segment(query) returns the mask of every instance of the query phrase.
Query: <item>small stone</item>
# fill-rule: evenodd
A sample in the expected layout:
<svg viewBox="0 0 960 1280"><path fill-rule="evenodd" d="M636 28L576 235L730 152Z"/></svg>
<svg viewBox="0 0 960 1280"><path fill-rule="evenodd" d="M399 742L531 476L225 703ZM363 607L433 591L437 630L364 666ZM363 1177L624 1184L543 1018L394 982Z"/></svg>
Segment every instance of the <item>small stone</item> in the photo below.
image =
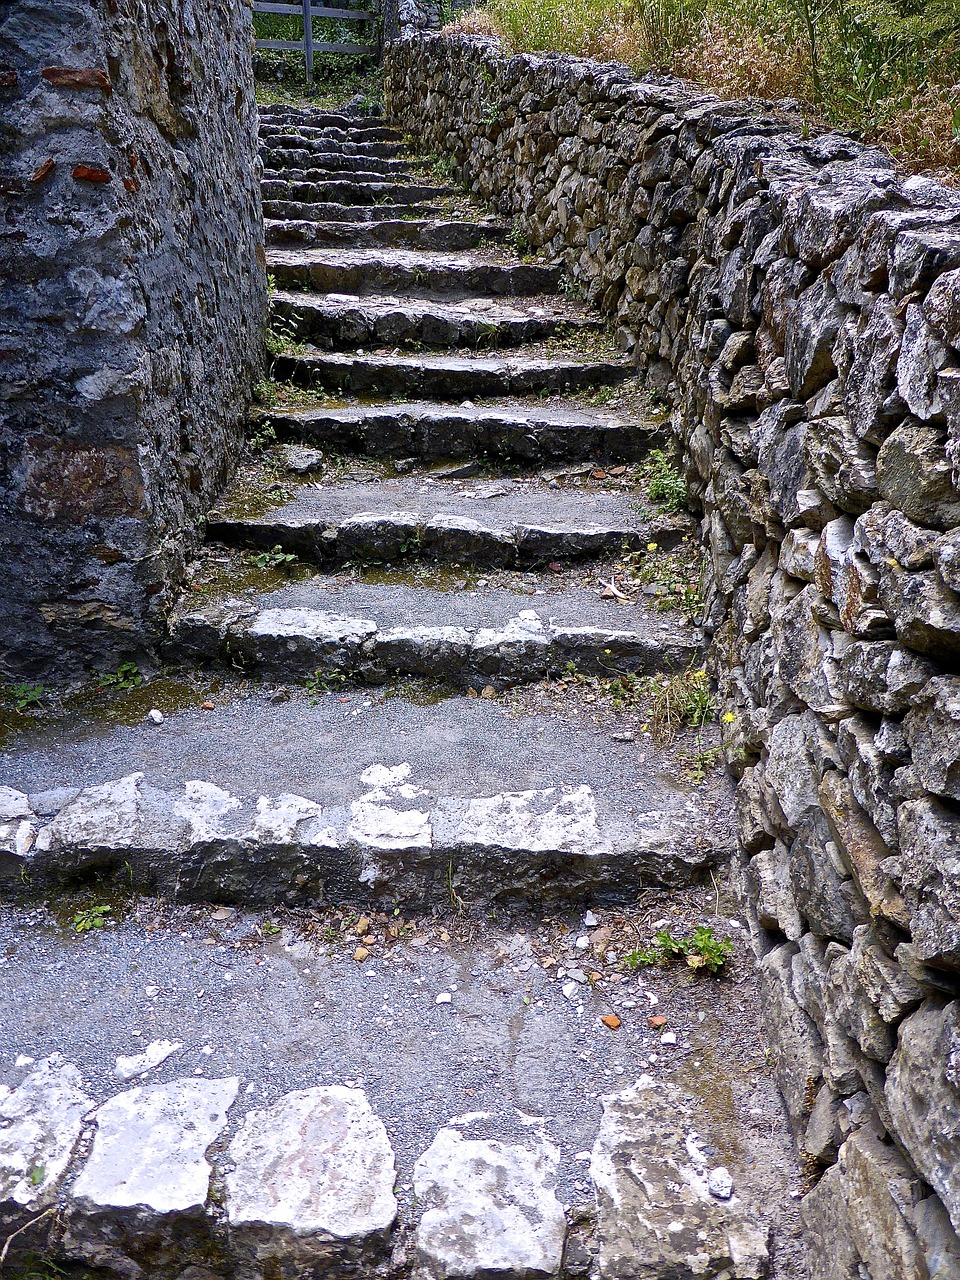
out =
<svg viewBox="0 0 960 1280"><path fill-rule="evenodd" d="M581 951L589 949L590 941L588 935L581 935L576 938L575 945L576 949Z"/></svg>
<svg viewBox="0 0 960 1280"><path fill-rule="evenodd" d="M600 1020L605 1026L612 1030L618 1029L621 1025L621 1020L618 1015L614 1013L610 1013L602 1016Z"/></svg>
<svg viewBox="0 0 960 1280"><path fill-rule="evenodd" d="M159 1065L177 1051L183 1047L181 1042L173 1042L166 1040L157 1040L150 1043L143 1053L133 1056L121 1056L116 1059L115 1074L124 1080L130 1079Z"/></svg>
<svg viewBox="0 0 960 1280"><path fill-rule="evenodd" d="M571 1000L574 998L578 991L578 984L573 981L568 981L562 985L561 989L562 993L566 999Z"/></svg>
<svg viewBox="0 0 960 1280"><path fill-rule="evenodd" d="M722 1200L729 1200L733 1193L733 1179L725 1167L720 1166L711 1171L708 1178L708 1190L711 1195Z"/></svg>
<svg viewBox="0 0 960 1280"><path fill-rule="evenodd" d="M360 963L366 960L370 953L367 947L361 945L356 948L353 954L353 958L356 962Z"/></svg>
<svg viewBox="0 0 960 1280"><path fill-rule="evenodd" d="M665 1046L674 1045L677 1043L677 1037L675 1033L671 1032L664 1032L660 1038L660 1043Z"/></svg>
<svg viewBox="0 0 960 1280"><path fill-rule="evenodd" d="M441 992L436 997L435 1003L438 1005L448 1004L452 1003L452 994L448 992Z"/></svg>
<svg viewBox="0 0 960 1280"><path fill-rule="evenodd" d="M157 709L155 708L148 711L147 718L150 722L158 725L163 723L164 719L163 713Z"/></svg>
<svg viewBox="0 0 960 1280"><path fill-rule="evenodd" d="M587 911L583 918L583 924L585 928L590 929L597 927L599 920L593 911Z"/></svg>

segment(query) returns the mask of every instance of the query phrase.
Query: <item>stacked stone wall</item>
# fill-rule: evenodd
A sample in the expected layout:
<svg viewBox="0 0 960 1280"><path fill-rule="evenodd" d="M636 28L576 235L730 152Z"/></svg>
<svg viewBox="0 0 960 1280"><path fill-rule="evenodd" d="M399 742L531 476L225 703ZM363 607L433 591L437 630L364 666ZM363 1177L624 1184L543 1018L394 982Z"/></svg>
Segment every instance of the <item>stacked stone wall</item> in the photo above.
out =
<svg viewBox="0 0 960 1280"><path fill-rule="evenodd" d="M223 0L22 0L0 7L0 93L4 279L0 302L3 391L0 406L0 666L8 676L78 675L151 650L185 558L196 538L198 522L229 474L253 380L260 377L266 297L248 3Z"/></svg>
<svg viewBox="0 0 960 1280"><path fill-rule="evenodd" d="M591 300L612 316L648 385L669 397L691 494L700 511L708 569L706 619L724 715L725 751L737 779L742 851L737 873L761 964L768 1034L782 1089L812 1181L801 1207L817 1280L884 1280L960 1276L960 607L960 195L928 178L903 178L886 154L835 134L804 135L797 122L744 102L720 102L676 81L637 80L627 70L559 57L504 56L493 42L422 34L394 43L387 60L387 111L423 148L452 156L467 186L511 217L528 243L560 258Z"/></svg>

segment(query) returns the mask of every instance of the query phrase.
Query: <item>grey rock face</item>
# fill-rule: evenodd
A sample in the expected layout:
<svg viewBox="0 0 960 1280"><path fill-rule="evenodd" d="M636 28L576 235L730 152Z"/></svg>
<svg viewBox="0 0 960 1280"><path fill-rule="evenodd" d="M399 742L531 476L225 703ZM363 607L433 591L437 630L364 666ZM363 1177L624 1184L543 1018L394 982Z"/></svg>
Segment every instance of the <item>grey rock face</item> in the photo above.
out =
<svg viewBox="0 0 960 1280"><path fill-rule="evenodd" d="M0 1228L6 1240L56 1203L56 1195L82 1132L84 1117L93 1103L84 1091L79 1071L55 1055L40 1063L15 1090L0 1090ZM12 1241L12 1252L7 1255L12 1261L37 1247L38 1239L25 1232L19 1243Z"/></svg>
<svg viewBox="0 0 960 1280"><path fill-rule="evenodd" d="M66 1256L117 1271L126 1277L172 1277L180 1275L189 1261L202 1262L208 1249L205 1216L211 1173L207 1150L226 1126L227 1112L240 1089L237 1078L214 1080L188 1078L161 1085L139 1087L113 1097L97 1109L92 1150L69 1192L66 1227L62 1244Z"/></svg>
<svg viewBox="0 0 960 1280"><path fill-rule="evenodd" d="M736 1197L725 1202L710 1193L710 1169L697 1144L697 1113L676 1087L644 1077L622 1094L605 1096L600 1130L591 1157L591 1173L597 1193L600 1277L620 1280L642 1275L654 1280L669 1280L673 1276L728 1273L745 1279L765 1275L767 1260L766 1231L762 1225L741 1215Z"/></svg>
<svg viewBox="0 0 960 1280"><path fill-rule="evenodd" d="M393 1189L396 1176L394 1155L382 1121L374 1115L362 1090L330 1085L286 1094L267 1110L249 1112L226 1152L225 1208L232 1247L246 1268L244 1274L268 1276L297 1269L350 1264L365 1258L368 1266L382 1247L398 1211Z"/></svg>
<svg viewBox="0 0 960 1280"><path fill-rule="evenodd" d="M416 1274L436 1280L478 1280L496 1276L509 1280L532 1280L559 1274L567 1229L564 1211L554 1191L560 1151L545 1139L524 1144L473 1137L452 1127L442 1130L414 1167L414 1191L424 1209L416 1233Z"/></svg>

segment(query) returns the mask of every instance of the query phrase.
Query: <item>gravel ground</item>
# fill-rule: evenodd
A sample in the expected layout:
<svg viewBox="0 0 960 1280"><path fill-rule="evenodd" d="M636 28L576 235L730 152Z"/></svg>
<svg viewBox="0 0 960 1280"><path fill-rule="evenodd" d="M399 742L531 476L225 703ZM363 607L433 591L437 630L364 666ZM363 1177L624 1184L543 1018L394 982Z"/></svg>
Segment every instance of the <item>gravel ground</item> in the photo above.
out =
<svg viewBox="0 0 960 1280"><path fill-rule="evenodd" d="M89 1090L99 1101L124 1087L114 1071L117 1056L136 1054L158 1038L181 1042L183 1047L148 1075L151 1080L238 1074L244 1081L233 1124L248 1107L261 1106L288 1090L327 1082L363 1086L396 1145L402 1199L409 1209L412 1164L445 1121L469 1111L544 1116L562 1151L562 1195L572 1206L589 1203L589 1182L582 1154L593 1144L603 1094L625 1087L644 1072L676 1083L698 1098L702 1135L714 1159L730 1167L740 1195L774 1226L776 1280L801 1276L794 1203L802 1185L779 1098L767 1063L757 1008L756 977L745 933L723 888L667 894L647 892L634 908L565 918L473 919L466 914L416 919L337 912L247 914L210 907L174 908L151 899L97 899L95 890L30 907L0 906L0 1082L15 1083L23 1073L14 1061L59 1051L80 1067ZM713 977L684 966L632 970L626 957L659 926L683 936L702 923L733 940L733 957L722 975ZM111 905L106 928L77 935L73 917L93 905ZM587 978L568 995L571 970ZM614 1030L599 1020L613 1013L622 1021Z"/></svg>

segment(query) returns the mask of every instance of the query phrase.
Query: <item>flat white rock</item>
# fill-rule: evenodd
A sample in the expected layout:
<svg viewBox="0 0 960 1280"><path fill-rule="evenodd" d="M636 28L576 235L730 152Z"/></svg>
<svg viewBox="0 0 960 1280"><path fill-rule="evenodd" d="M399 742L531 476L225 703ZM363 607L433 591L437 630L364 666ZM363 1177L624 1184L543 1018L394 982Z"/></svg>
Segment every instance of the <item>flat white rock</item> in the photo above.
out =
<svg viewBox="0 0 960 1280"><path fill-rule="evenodd" d="M225 1207L231 1235L242 1251L253 1252L259 1265L279 1257L305 1265L313 1258L325 1258L342 1251L330 1248L331 1243L355 1248L392 1226L398 1208L393 1192L396 1176L394 1153L382 1121L374 1114L362 1090L337 1085L296 1091L282 1097L268 1109L249 1112L227 1151L229 1168L225 1178Z"/></svg>
<svg viewBox="0 0 960 1280"><path fill-rule="evenodd" d="M235 1078L216 1080L189 1077L161 1085L137 1087L108 1100L96 1112L96 1133L90 1155L71 1191L72 1200L88 1209L142 1207L158 1215L188 1211L203 1206L207 1200L211 1167L206 1157L207 1150L226 1125L227 1112L238 1094L239 1081Z"/></svg>
<svg viewBox="0 0 960 1280"><path fill-rule="evenodd" d="M183 1047L181 1042L173 1042L165 1040L158 1040L150 1043L140 1055L120 1056L116 1059L115 1073L122 1079L126 1080L152 1069L162 1063L174 1053ZM147 992L157 993L158 988L147 988Z"/></svg>
<svg viewBox="0 0 960 1280"><path fill-rule="evenodd" d="M555 1275L560 1271L566 1232L565 1213L553 1190L560 1152L546 1140L528 1146L465 1137L458 1130L445 1127L417 1162L413 1175L416 1200L425 1207L416 1234L417 1268L419 1276L450 1280L498 1276L522 1280Z"/></svg>
<svg viewBox="0 0 960 1280"><path fill-rule="evenodd" d="M74 1065L64 1063L58 1054L39 1063L19 1087L0 1098L0 1222L8 1222L19 1216L19 1208L33 1210L46 1204L67 1166L82 1131L82 1117L94 1104L84 1092L80 1073Z"/></svg>

